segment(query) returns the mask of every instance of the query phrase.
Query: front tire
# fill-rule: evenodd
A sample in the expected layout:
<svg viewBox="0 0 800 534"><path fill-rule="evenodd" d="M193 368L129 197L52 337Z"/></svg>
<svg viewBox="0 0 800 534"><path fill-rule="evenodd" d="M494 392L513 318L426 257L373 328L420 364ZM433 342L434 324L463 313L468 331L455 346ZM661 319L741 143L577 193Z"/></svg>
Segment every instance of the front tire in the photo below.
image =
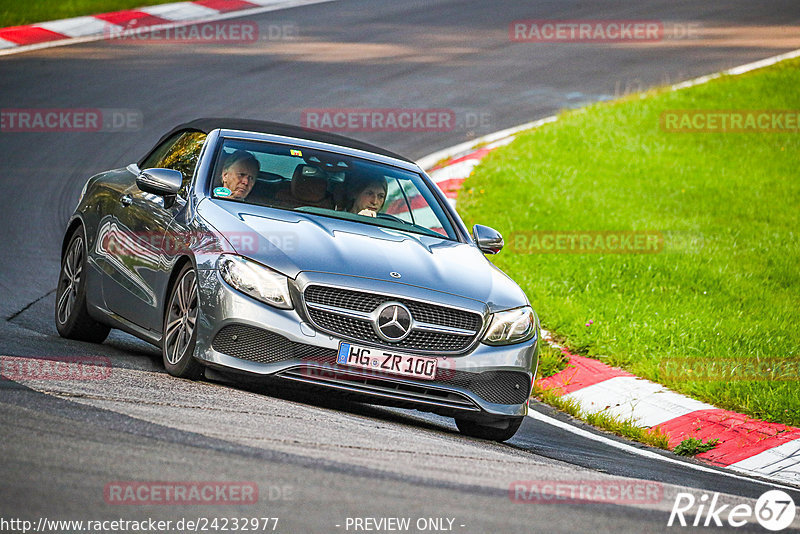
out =
<svg viewBox="0 0 800 534"><path fill-rule="evenodd" d="M492 425L476 423L477 422L461 419L455 419L455 423L462 434L472 437L494 441L502 442L507 440L514 436L525 418L523 417L513 417L500 422L493 423Z"/></svg>
<svg viewBox="0 0 800 534"><path fill-rule="evenodd" d="M191 263L187 263L180 271L170 292L163 324L162 354L164 365L168 373L177 377L191 379L199 378L204 368L194 357L194 351L197 337L196 324L199 307L197 276Z"/></svg>
<svg viewBox="0 0 800 534"><path fill-rule="evenodd" d="M83 227L79 226L72 233L61 262L61 268L56 293L55 316L56 327L59 335L65 338L98 343L103 343L110 331L110 327L100 323L91 318L88 312L86 297L87 289L86 273L87 257L87 247Z"/></svg>

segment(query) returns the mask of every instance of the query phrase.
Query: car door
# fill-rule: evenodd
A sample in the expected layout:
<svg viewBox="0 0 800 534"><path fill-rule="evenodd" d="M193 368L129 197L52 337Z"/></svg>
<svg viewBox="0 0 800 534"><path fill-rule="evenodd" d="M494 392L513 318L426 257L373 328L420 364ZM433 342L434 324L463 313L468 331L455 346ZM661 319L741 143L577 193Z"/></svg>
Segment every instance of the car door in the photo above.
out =
<svg viewBox="0 0 800 534"><path fill-rule="evenodd" d="M120 196L113 205L112 214L104 228L108 235L105 241L112 244L107 251L112 269L103 280L103 293L106 304L111 311L142 328L152 331L160 331L163 290L171 268L165 255L165 236L167 229L186 204L186 196L206 134L195 131L184 131L176 134L165 141L142 163L141 168L168 168L178 170L183 174L183 185L173 203L159 196L143 192L136 186L135 177L131 172L131 185L120 192Z"/></svg>

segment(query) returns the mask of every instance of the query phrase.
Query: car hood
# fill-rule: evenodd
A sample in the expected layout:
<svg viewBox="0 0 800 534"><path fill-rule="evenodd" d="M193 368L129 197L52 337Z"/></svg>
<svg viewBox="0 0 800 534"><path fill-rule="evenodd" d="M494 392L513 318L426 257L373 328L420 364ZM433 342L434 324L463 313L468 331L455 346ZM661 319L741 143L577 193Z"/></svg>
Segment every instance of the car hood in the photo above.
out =
<svg viewBox="0 0 800 534"><path fill-rule="evenodd" d="M519 286L497 268L474 245L330 217L213 199L206 199L198 205L198 215L224 235L237 253L255 260L293 279L301 272L317 272L374 279L458 295L487 304L492 311L511 308L527 304L527 299Z"/></svg>

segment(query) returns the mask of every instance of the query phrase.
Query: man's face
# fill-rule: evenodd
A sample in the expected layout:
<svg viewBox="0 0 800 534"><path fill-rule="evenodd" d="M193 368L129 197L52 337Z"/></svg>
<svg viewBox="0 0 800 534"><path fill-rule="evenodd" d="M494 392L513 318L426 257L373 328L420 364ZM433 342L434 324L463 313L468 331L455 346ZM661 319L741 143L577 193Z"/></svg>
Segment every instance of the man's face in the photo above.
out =
<svg viewBox="0 0 800 534"><path fill-rule="evenodd" d="M230 198L239 199L245 199L254 186L256 177L258 170L245 161L238 161L232 165L222 173L222 182L223 186L231 190L231 194Z"/></svg>

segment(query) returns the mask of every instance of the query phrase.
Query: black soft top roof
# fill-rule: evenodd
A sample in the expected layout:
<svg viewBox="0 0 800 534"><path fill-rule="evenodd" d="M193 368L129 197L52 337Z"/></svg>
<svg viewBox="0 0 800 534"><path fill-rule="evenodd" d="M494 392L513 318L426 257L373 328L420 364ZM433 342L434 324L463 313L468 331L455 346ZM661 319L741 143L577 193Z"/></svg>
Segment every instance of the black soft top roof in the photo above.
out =
<svg viewBox="0 0 800 534"><path fill-rule="evenodd" d="M200 118L177 126L161 138L157 146L171 136L178 132L188 130L200 131L206 134L216 129L230 129L292 137L342 146L369 152L413 163L410 159L400 155L370 144L336 134L275 122L248 119L230 118Z"/></svg>

